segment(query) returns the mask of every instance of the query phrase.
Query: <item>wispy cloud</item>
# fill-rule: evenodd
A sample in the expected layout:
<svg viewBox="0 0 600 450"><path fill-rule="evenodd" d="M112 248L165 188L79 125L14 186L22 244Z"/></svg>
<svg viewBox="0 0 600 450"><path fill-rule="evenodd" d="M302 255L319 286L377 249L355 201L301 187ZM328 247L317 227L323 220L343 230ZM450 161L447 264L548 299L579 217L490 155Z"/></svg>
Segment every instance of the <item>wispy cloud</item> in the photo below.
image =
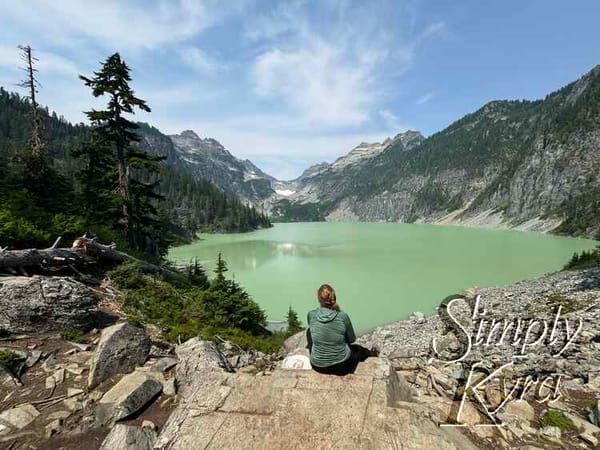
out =
<svg viewBox="0 0 600 450"><path fill-rule="evenodd" d="M35 55L39 60L36 65L39 70L44 72L72 76L78 74L78 68L73 61L58 54L45 51L39 51L34 49ZM16 70L24 65L20 57L20 49L16 46L0 45L0 66L4 67L10 70Z"/></svg>
<svg viewBox="0 0 600 450"><path fill-rule="evenodd" d="M217 60L198 47L187 46L178 50L178 53L181 59L186 65L199 72L209 74L213 74L216 72L225 68L225 66Z"/></svg>
<svg viewBox="0 0 600 450"><path fill-rule="evenodd" d="M264 48L255 59L252 72L255 92L260 96L285 105L287 111L298 115L298 120L320 127L354 127L382 118L386 126L391 124L390 116L378 114L385 106L385 97L390 88L389 84L408 69L413 62L418 46L427 39L444 31L443 23L432 24L420 33L412 35L408 32L398 33L393 26L386 28L388 20L376 11L374 19L359 8L352 7L348 2L332 1L318 13L327 15L327 27L323 27L319 18L312 17L302 1L281 5L277 10L248 23L247 37Z"/></svg>
<svg viewBox="0 0 600 450"><path fill-rule="evenodd" d="M417 99L415 102L416 105L422 105L429 102L430 100L434 98L434 92L428 92L419 97Z"/></svg>
<svg viewBox="0 0 600 450"><path fill-rule="evenodd" d="M379 110L379 114L386 124L389 129L393 131L393 133L403 132L411 128L408 124L402 122L398 116L394 114L390 109L384 109L380 111Z"/></svg>
<svg viewBox="0 0 600 450"><path fill-rule="evenodd" d="M63 0L56 2L35 0L24 2L6 2L2 8L2 14L24 29L28 29L37 35L41 33L45 41L70 47L78 46L81 39L89 39L99 46L124 49L151 49L168 43L179 42L192 37L224 17L233 9L238 10L237 6L227 6L231 2L217 4L213 1L174 0L148 1L127 1L109 0L92 2L73 0Z"/></svg>
<svg viewBox="0 0 600 450"><path fill-rule="evenodd" d="M308 48L286 51L276 49L265 52L257 58L253 70L256 91L259 95L275 99L301 115L301 119L312 125L316 124L337 126L358 125L368 120L368 115L373 99L369 89L372 85L371 71L363 65L356 66L347 63L339 50L321 41Z"/></svg>

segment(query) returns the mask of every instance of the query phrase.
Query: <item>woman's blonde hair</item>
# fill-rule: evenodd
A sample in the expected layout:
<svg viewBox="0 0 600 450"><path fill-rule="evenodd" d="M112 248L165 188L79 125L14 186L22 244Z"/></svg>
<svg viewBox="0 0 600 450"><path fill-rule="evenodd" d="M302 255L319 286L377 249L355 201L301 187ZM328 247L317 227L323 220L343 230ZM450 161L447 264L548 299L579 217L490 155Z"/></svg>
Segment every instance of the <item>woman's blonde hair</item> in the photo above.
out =
<svg viewBox="0 0 600 450"><path fill-rule="evenodd" d="M335 291L331 286L327 284L322 284L318 290L317 295L320 306L326 308L334 310L339 311L340 309L336 302L336 295Z"/></svg>

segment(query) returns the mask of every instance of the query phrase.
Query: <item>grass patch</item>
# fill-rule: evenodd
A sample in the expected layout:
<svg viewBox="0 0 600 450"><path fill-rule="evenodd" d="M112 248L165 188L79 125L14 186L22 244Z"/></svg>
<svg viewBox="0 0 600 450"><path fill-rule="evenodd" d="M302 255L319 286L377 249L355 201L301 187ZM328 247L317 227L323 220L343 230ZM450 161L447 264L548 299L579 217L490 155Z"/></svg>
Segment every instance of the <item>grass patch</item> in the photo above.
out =
<svg viewBox="0 0 600 450"><path fill-rule="evenodd" d="M567 431L576 429L575 425L569 418L565 416L563 412L558 410L549 410L541 419L542 426L553 426L557 427L562 431Z"/></svg>
<svg viewBox="0 0 600 450"><path fill-rule="evenodd" d="M569 313L577 310L578 306L576 302L568 298L562 294L554 293L556 294L551 294L547 296L547 303L555 309L562 305L562 312Z"/></svg>
<svg viewBox="0 0 600 450"><path fill-rule="evenodd" d="M66 329L62 331L61 332L61 338L65 340L77 343L84 343L86 340L84 335L80 330L72 329Z"/></svg>

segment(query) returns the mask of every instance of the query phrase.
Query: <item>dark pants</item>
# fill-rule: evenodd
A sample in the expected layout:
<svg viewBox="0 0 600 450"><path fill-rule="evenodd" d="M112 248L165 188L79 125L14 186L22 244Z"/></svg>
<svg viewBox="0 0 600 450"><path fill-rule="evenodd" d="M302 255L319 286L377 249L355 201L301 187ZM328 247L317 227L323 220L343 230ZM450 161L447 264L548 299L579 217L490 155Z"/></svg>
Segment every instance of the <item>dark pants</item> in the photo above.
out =
<svg viewBox="0 0 600 450"><path fill-rule="evenodd" d="M353 373L356 369L359 362L365 361L368 357L377 356L375 353L368 349L357 344L350 344L351 354L347 360L331 366L323 367L319 367L313 366L313 369L319 373L337 375L341 376Z"/></svg>

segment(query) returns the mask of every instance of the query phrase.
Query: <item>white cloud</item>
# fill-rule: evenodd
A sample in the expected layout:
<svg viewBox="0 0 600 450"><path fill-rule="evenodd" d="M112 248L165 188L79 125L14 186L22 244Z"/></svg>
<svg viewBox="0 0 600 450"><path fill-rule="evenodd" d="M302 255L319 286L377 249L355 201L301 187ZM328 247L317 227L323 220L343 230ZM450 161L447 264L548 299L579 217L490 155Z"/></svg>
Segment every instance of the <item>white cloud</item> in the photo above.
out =
<svg viewBox="0 0 600 450"><path fill-rule="evenodd" d="M430 101L434 96L434 92L427 92L418 98L415 102L416 105L421 105L426 103Z"/></svg>
<svg viewBox="0 0 600 450"><path fill-rule="evenodd" d="M405 131L411 128L409 125L402 122L399 117L394 114L391 110L387 109L382 109L379 113L382 118L387 125L390 129L394 130L394 134Z"/></svg>
<svg viewBox="0 0 600 450"><path fill-rule="evenodd" d="M197 71L205 73L213 73L224 68L224 66L200 48L188 46L179 50L178 53L182 61L187 65Z"/></svg>
<svg viewBox="0 0 600 450"><path fill-rule="evenodd" d="M252 0L226 2L217 0L113 0L95 1L63 0L31 0L27 2L5 2L0 19L0 83L9 88L20 79L17 44L29 42L38 49L40 77L44 85L40 92L40 101L72 121L84 120L83 111L103 100L93 98L77 77L78 73L90 75L107 53L119 50L131 66L135 92L150 103L153 113L135 115L169 133L192 127L201 135L215 137L238 156L265 164L264 169L281 178L292 178L312 163L335 159L363 141L375 142L408 128L397 102L402 88L402 77L415 61L420 47L429 39L446 33L444 23L436 22L422 29L415 29L415 20L389 3L324 0L317 3L291 0L266 8ZM221 25L222 29L215 33L202 33ZM238 30L240 16L246 29Z"/></svg>
<svg viewBox="0 0 600 450"><path fill-rule="evenodd" d="M334 1L325 3L323 14L329 14L326 27L320 26L319 17L310 16L310 12L304 8L305 2L282 3L275 11L248 22L246 37L260 49L254 61L252 76L255 92L275 104L283 105L288 113L296 114L299 121L310 123L320 129L331 127L357 127L381 118L389 126L390 118L377 113L386 109L386 101L393 90L392 83L412 65L419 45L431 37L444 32L446 26L441 22L432 24L419 33L413 34L408 30L403 30L401 23L388 24L389 19L374 11L371 18L369 9L351 8L347 2Z"/></svg>
<svg viewBox="0 0 600 450"><path fill-rule="evenodd" d="M213 25L233 11L237 11L246 3L185 0L169 0L129 2L117 0L91 1L67 0L56 1L42 0L3 2L2 13L4 17L37 35L41 34L45 42L50 42L68 47L77 47L81 45L80 38L90 38L96 46L124 49L151 49L161 45L186 40Z"/></svg>
<svg viewBox="0 0 600 450"><path fill-rule="evenodd" d="M287 51L276 49L264 53L257 58L253 71L256 93L282 101L292 110L301 114L303 119L314 124L339 126L358 125L366 121L373 101L370 90L372 82L371 70L363 65L348 64L339 50L325 43L318 43L309 48Z"/></svg>
<svg viewBox="0 0 600 450"><path fill-rule="evenodd" d="M437 36L446 34L447 28L444 22L439 22L439 21L431 24L426 27L419 37L420 40L423 41L429 38Z"/></svg>

